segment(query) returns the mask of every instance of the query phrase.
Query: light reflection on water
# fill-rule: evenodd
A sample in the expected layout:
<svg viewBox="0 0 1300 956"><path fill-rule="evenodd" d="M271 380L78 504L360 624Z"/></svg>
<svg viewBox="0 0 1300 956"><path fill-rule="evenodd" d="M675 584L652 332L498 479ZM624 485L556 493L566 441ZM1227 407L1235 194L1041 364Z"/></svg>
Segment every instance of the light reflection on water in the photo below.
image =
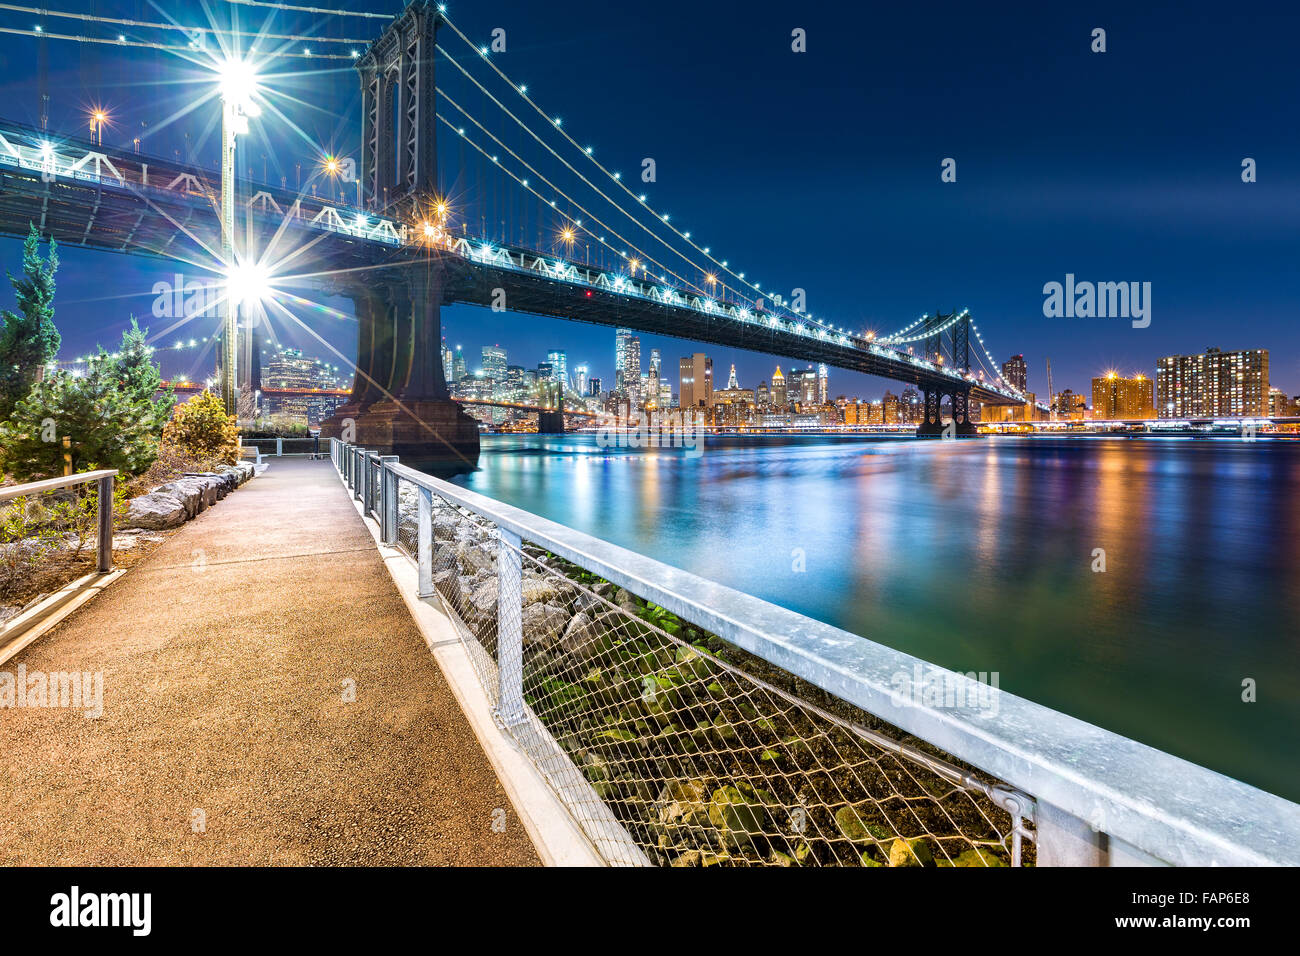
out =
<svg viewBox="0 0 1300 956"><path fill-rule="evenodd" d="M815 437L710 439L703 456L689 459L678 450L600 450L591 436L485 436L479 471L456 480L472 489L947 667L999 673L1002 688L1300 801L1300 658L1300 443L1113 439L991 438L956 443ZM1258 682L1258 703L1241 702L1243 678ZM1096 548L1105 549L1106 572L1092 572ZM794 549L803 549L807 571L795 572Z"/></svg>

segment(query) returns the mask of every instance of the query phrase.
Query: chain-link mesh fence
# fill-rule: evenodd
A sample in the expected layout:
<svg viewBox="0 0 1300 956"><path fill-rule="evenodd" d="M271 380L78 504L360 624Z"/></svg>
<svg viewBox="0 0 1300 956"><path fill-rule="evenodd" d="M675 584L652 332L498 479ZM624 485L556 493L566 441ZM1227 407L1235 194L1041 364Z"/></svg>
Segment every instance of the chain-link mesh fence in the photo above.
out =
<svg viewBox="0 0 1300 956"><path fill-rule="evenodd" d="M997 866L1033 864L1032 801L897 729L528 541L518 546L481 516L430 493L432 586L461 636L499 719L534 761L608 863L627 865L714 865ZM419 560L419 499L426 491L405 480L399 484L398 545ZM518 641L498 634L500 603L519 608ZM521 671L523 700L517 706L509 691Z"/></svg>

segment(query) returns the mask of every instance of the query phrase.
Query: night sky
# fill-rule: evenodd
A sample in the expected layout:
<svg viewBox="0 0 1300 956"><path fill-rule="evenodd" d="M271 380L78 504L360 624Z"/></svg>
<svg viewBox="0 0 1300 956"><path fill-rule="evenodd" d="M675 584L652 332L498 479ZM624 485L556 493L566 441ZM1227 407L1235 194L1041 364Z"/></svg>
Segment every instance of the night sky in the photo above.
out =
<svg viewBox="0 0 1300 956"><path fill-rule="evenodd" d="M1029 361L1031 389L1045 395L1044 359L1051 357L1055 388L1088 392L1090 378L1111 368L1153 374L1158 356L1217 348L1269 348L1274 386L1300 393L1300 335L1294 293L1300 268L1300 139L1294 48L1300 14L1295 4L1105 3L999 4L997 13L966 3L875 5L701 2L535 4L451 2L450 17L477 42L504 27L508 48L495 61L605 162L634 178L644 156L656 159L658 180L644 187L651 204L749 276L786 295L803 287L813 314L846 327L892 331L927 311L970 308L998 362L1019 351ZM170 54L48 41L51 130L84 136L87 108L104 105L114 116L104 142L121 148L141 134L144 151L170 157L185 146L209 166L217 158L216 102L170 123L166 120L207 89L196 70ZM275 182L315 166L322 150L355 155L360 133L358 82L348 63L281 61L275 98L298 130L264 116L239 165ZM131 311L151 325L152 285L178 270L153 261L64 248L56 308L66 358L116 341ZM443 310L446 341L464 346L472 368L484 344L504 344L512 364L535 366L552 347L613 383L613 329L458 307ZM1145 330L1117 318L1044 318L1042 287L1069 273L1081 280L1152 282L1152 322ZM34 124L39 116L37 40L0 35L0 95L4 118ZM382 22L280 13L216 2L207 11L221 23L236 9L244 28L340 37L373 37ZM56 0L55 8L135 19L206 23L198 4L133 0ZM719 380L735 361L742 386L752 387L789 359L708 347ZM439 163L453 201L482 189L446 136ZM321 335L350 354L356 326L346 318L304 314ZM831 393L877 397L889 383L831 370ZM658 346L669 369L695 346L642 335L642 358ZM46 31L117 36L118 28L49 18ZM165 373L206 372L207 359L166 357ZM0 263L17 269L21 244L0 239ZM0 11L0 27L31 28L36 17ZM287 328L282 340L318 355L322 349ZM1106 29L1107 53L1090 52L1093 27ZM790 51L794 28L807 30L807 53ZM1242 183L1244 157L1257 160L1258 182ZM957 182L939 179L944 157L956 159ZM400 3L371 1L351 8L396 12ZM460 41L445 30L439 41L461 51ZM334 309L348 310L346 299L320 299Z"/></svg>

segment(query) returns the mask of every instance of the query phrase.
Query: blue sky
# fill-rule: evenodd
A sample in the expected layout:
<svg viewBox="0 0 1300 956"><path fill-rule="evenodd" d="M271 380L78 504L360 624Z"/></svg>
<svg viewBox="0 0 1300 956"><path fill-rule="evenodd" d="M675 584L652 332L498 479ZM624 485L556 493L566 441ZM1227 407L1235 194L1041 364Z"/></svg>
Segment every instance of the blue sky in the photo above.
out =
<svg viewBox="0 0 1300 956"><path fill-rule="evenodd" d="M613 168L636 172L646 156L656 160L657 181L644 187L650 203L738 268L784 294L805 288L809 310L840 325L891 331L926 311L970 308L998 360L1023 351L1034 390L1045 393L1044 360L1051 357L1056 388L1087 390L1089 377L1111 368L1152 373L1158 356L1208 348L1270 348L1273 384L1300 393L1300 331L1293 317L1300 247L1300 138L1293 116L1299 90L1291 44L1300 20L1293 4L1260 4L1234 15L1217 4L1000 4L994 13L960 3L849 7L836 3L697 2L528 4L449 4L449 15L476 42L504 28L508 47L495 61ZM195 72L167 54L48 41L52 130L81 133L90 104L106 104L115 117L105 143L122 147L141 134L148 152L167 155L187 146L207 163L215 159L214 107L165 122L196 95ZM296 61L280 67L281 107L297 130L266 117L241 161L274 181L312 167L323 150L354 155L360 136L358 84L348 65ZM130 311L148 319L154 283L176 271L151 261L65 249L56 317L70 355L116 339ZM513 364L536 365L552 347L612 380L613 330L461 307L443 310L447 339L475 356L484 344L504 344ZM1048 319L1042 315L1042 286L1071 274L1086 280L1152 282L1152 325L1136 330L1124 319ZM0 89L6 118L34 123L39 115L37 40L0 35ZM479 165L462 166L458 145L444 138L439 150L444 183L451 195L494 202ZM97 1L92 9L104 16L203 23L203 10L193 4ZM275 31L373 37L377 22L276 14ZM784 358L708 348L722 372L734 360L743 385L752 386ZM303 319L344 353L352 351L353 323L314 312ZM876 397L889 384L832 370L832 392ZM641 353L660 347L669 368L694 345L645 336ZM237 9L245 29L261 26L265 11L217 2L209 10L218 19ZM47 29L93 33L96 25L49 19ZM19 243L0 239L0 261L17 268ZM28 27L31 16L0 12L0 25ZM1106 29L1107 52L1089 51L1094 27ZM957 182L940 182L940 162L956 159ZM1240 180L1244 157L1257 160L1258 182ZM791 30L806 30L807 53L791 52ZM61 0L56 9L90 12L91 0ZM400 4L369 2L352 8L394 12ZM461 40L443 31L443 44L454 50ZM346 312L346 299L320 300Z"/></svg>

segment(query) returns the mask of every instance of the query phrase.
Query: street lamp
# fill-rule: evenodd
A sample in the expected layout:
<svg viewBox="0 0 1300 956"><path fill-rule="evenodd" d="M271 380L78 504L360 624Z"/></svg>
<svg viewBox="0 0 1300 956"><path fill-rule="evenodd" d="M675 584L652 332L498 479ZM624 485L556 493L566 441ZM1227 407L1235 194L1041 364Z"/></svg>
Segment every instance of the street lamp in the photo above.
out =
<svg viewBox="0 0 1300 956"><path fill-rule="evenodd" d="M262 108L253 100L258 91L257 75L252 63L238 58L229 58L219 66L220 91L223 107L222 137L221 224L223 262L232 269L236 261L234 246L236 161L236 138L249 130L248 119L259 116ZM239 364L238 352L242 350L245 375L251 368L251 332L245 335L242 349L238 349L238 320L239 300L229 296L224 304L222 382L223 403L227 414L237 414L236 370Z"/></svg>
<svg viewBox="0 0 1300 956"><path fill-rule="evenodd" d="M107 113L101 109L96 109L91 113L89 126L90 130L91 138L95 140L97 145L102 146L102 135L103 127L108 118Z"/></svg>

